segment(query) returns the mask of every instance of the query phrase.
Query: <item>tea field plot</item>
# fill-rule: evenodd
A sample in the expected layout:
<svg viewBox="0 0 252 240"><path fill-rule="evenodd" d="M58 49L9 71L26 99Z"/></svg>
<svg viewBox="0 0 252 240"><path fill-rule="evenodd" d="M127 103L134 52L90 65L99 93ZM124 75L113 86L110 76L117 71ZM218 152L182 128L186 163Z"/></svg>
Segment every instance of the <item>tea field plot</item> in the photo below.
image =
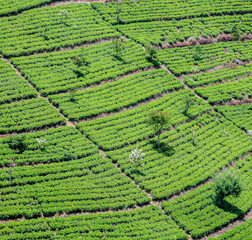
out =
<svg viewBox="0 0 252 240"><path fill-rule="evenodd" d="M60 1L57 7L52 7L53 0L5 0L0 5L0 216L0 240L29 239L73 240L83 238L91 240L106 239L164 240L209 239L213 236L219 236L213 239L251 240L251 179L252 84L252 56L251 23L252 5L250 0L187 0L183 1L153 0L96 2ZM243 189L239 196L226 196L221 207L213 203L213 178L227 168L239 174ZM153 112L169 113L169 124L164 125L160 135L160 147L158 147L158 133L147 121ZM137 148L143 152L143 158L138 167L131 162L129 156Z"/></svg>

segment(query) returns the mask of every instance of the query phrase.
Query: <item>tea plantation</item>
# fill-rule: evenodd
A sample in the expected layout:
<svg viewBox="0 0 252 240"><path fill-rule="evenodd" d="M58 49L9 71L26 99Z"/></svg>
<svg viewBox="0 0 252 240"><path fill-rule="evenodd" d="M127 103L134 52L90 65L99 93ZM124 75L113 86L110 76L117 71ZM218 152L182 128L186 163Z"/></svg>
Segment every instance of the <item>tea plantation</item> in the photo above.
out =
<svg viewBox="0 0 252 240"><path fill-rule="evenodd" d="M61 240L90 239L146 240L150 239L183 240L209 239L224 240L252 240L252 46L252 0L173 0L59 0L1 0L0 8L0 240L33 240L42 239Z"/></svg>

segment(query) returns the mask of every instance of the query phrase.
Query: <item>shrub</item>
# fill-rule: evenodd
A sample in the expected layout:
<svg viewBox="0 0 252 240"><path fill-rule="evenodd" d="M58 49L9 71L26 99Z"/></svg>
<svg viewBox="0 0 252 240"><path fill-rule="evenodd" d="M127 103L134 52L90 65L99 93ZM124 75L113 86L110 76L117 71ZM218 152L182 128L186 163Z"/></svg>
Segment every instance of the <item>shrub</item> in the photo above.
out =
<svg viewBox="0 0 252 240"><path fill-rule="evenodd" d="M145 154L141 152L143 151L140 148L139 150L137 145L136 149L132 150L131 154L129 155L129 159L131 163L135 165L135 170L137 173L137 168L140 166L142 166L145 165L140 163L142 162L144 157L145 157Z"/></svg>
<svg viewBox="0 0 252 240"><path fill-rule="evenodd" d="M242 185L239 176L236 171L226 170L225 170L214 178L214 180L212 184L213 192L212 199L214 204L218 206L223 206L223 202L224 198L230 195L237 197L239 196L242 190Z"/></svg>
<svg viewBox="0 0 252 240"><path fill-rule="evenodd" d="M26 137L25 135L15 135L10 137L10 142L8 144L11 149L17 150L20 152L18 153L23 153L26 149L27 148Z"/></svg>

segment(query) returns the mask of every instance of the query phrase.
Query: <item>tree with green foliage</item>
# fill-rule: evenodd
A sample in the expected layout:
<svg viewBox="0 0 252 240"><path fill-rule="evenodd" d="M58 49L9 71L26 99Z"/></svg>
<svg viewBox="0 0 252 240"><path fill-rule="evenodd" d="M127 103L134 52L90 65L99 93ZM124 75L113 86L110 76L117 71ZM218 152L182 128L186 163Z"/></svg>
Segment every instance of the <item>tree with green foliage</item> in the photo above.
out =
<svg viewBox="0 0 252 240"><path fill-rule="evenodd" d="M223 202L224 198L230 195L237 197L241 194L242 190L242 184L239 176L237 172L236 171L228 170L224 170L224 171L215 177L212 184L213 193L212 198L213 203L218 206L221 207L223 206Z"/></svg>
<svg viewBox="0 0 252 240"><path fill-rule="evenodd" d="M72 61L77 67L78 68L84 65L87 66L88 64L87 58L86 60L85 57L81 56L83 57L79 56L81 57L74 57L73 56Z"/></svg>
<svg viewBox="0 0 252 240"><path fill-rule="evenodd" d="M156 58L157 49L149 44L145 47L146 53L147 51L148 57L151 61L152 60L155 58Z"/></svg>
<svg viewBox="0 0 252 240"><path fill-rule="evenodd" d="M189 116L187 117L191 117L188 115L188 112L190 108L196 101L196 99L192 96L187 96L185 99L185 106L184 115Z"/></svg>
<svg viewBox="0 0 252 240"><path fill-rule="evenodd" d="M12 158L14 159L10 159L9 168L7 169L8 175L9 173L10 180L8 181L12 182L12 177L14 166L14 160L16 159Z"/></svg>
<svg viewBox="0 0 252 240"><path fill-rule="evenodd" d="M165 126L171 125L170 124L170 122L172 115L169 114L164 112L154 111L150 113L146 122L148 125L152 126L155 132L158 136L158 148L160 148L160 136Z"/></svg>
<svg viewBox="0 0 252 240"><path fill-rule="evenodd" d="M20 134L19 135L15 135L10 137L10 139L8 143L8 146L12 149L17 150L22 154L26 149L28 145L26 141L26 135Z"/></svg>
<svg viewBox="0 0 252 240"><path fill-rule="evenodd" d="M131 154L129 154L129 159L132 164L134 164L136 173L138 168L139 167L145 165L141 163L143 160L143 158L147 155L141 152L143 151L140 149L138 149L138 144L136 148L137 149L132 150Z"/></svg>
<svg viewBox="0 0 252 240"><path fill-rule="evenodd" d="M125 48L123 39L120 38L118 39L113 40L112 45L113 43L113 47L115 54L114 53L115 58L119 59L117 60L122 60L122 52L124 48Z"/></svg>
<svg viewBox="0 0 252 240"><path fill-rule="evenodd" d="M202 49L200 44L198 43L197 43L194 48L193 51L194 51L193 56L194 60L196 61L200 61L202 58Z"/></svg>
<svg viewBox="0 0 252 240"><path fill-rule="evenodd" d="M239 40L241 37L241 32L237 24L235 24L232 28L231 32L232 36L232 39L237 40Z"/></svg>

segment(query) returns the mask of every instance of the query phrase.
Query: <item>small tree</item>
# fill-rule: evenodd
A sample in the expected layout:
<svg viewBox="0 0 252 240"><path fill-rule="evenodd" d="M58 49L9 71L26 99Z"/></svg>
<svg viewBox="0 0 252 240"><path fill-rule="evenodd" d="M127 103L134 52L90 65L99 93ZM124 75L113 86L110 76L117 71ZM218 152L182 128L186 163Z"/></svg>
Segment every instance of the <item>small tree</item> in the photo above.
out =
<svg viewBox="0 0 252 240"><path fill-rule="evenodd" d="M140 149L138 149L138 144L136 148L137 149L132 150L131 154L129 154L129 159L131 163L135 165L135 170L137 173L137 168L144 165L145 164L140 163L144 160L142 159L147 155L141 152L143 151Z"/></svg>
<svg viewBox="0 0 252 240"><path fill-rule="evenodd" d="M66 23L66 21L68 17L68 12L65 8L63 11L62 9L58 15L62 18L62 21L65 25Z"/></svg>
<svg viewBox="0 0 252 240"><path fill-rule="evenodd" d="M240 39L241 37L241 32L237 24L235 24L232 28L231 32L232 36L233 39L236 40Z"/></svg>
<svg viewBox="0 0 252 240"><path fill-rule="evenodd" d="M12 177L14 166L14 160L16 159L12 158L14 159L10 159L10 162L9 167L7 171L9 175L10 179L10 183L12 181Z"/></svg>
<svg viewBox="0 0 252 240"><path fill-rule="evenodd" d="M155 132L158 136L158 148L160 148L160 135L162 132L165 126L168 126L166 125L170 124L170 120L172 116L170 114L163 112L154 111L150 113L148 118L147 120L147 124L151 125L153 128Z"/></svg>
<svg viewBox="0 0 252 240"><path fill-rule="evenodd" d="M195 141L195 137L194 132L195 131L191 130L192 142L194 146L196 145Z"/></svg>
<svg viewBox="0 0 252 240"><path fill-rule="evenodd" d="M224 198L230 195L237 197L239 196L242 190L242 185L239 176L236 171L226 170L225 170L214 178L214 180L212 184L213 193L212 198L214 204L218 206L223 206L223 202Z"/></svg>
<svg viewBox="0 0 252 240"><path fill-rule="evenodd" d="M22 154L24 152L28 145L26 142L26 135L15 135L10 137L10 140L8 144L11 149L17 150Z"/></svg>
<svg viewBox="0 0 252 240"><path fill-rule="evenodd" d="M184 113L187 117L188 116L188 112L191 106L196 102L195 98L194 98L191 96L187 96L185 99L185 108Z"/></svg>
<svg viewBox="0 0 252 240"><path fill-rule="evenodd" d="M70 101L73 102L75 102L76 99L75 98L77 90L77 88L75 87L71 87L70 91L69 92Z"/></svg>
<svg viewBox="0 0 252 240"><path fill-rule="evenodd" d="M198 66L194 66L196 67L192 67L191 70L192 73L196 73L199 72Z"/></svg>
<svg viewBox="0 0 252 240"><path fill-rule="evenodd" d="M122 52L125 46L124 47L124 43L122 39L117 39L113 40L113 49L114 47L115 56L118 60L122 60Z"/></svg>
<svg viewBox="0 0 252 240"><path fill-rule="evenodd" d="M197 43L194 48L194 50L193 57L195 61L200 61L202 58L202 49L200 44L198 43Z"/></svg>
<svg viewBox="0 0 252 240"><path fill-rule="evenodd" d="M87 58L86 60L85 57L74 57L73 56L72 61L77 67L78 68L84 65L87 66L88 64Z"/></svg>
<svg viewBox="0 0 252 240"><path fill-rule="evenodd" d="M42 150L45 148L47 141L46 139L41 137L40 139L36 139L37 142L41 151Z"/></svg>
<svg viewBox="0 0 252 240"><path fill-rule="evenodd" d="M148 57L151 61L152 60L156 57L157 49L149 44L149 45L146 46L145 49L148 55Z"/></svg>

